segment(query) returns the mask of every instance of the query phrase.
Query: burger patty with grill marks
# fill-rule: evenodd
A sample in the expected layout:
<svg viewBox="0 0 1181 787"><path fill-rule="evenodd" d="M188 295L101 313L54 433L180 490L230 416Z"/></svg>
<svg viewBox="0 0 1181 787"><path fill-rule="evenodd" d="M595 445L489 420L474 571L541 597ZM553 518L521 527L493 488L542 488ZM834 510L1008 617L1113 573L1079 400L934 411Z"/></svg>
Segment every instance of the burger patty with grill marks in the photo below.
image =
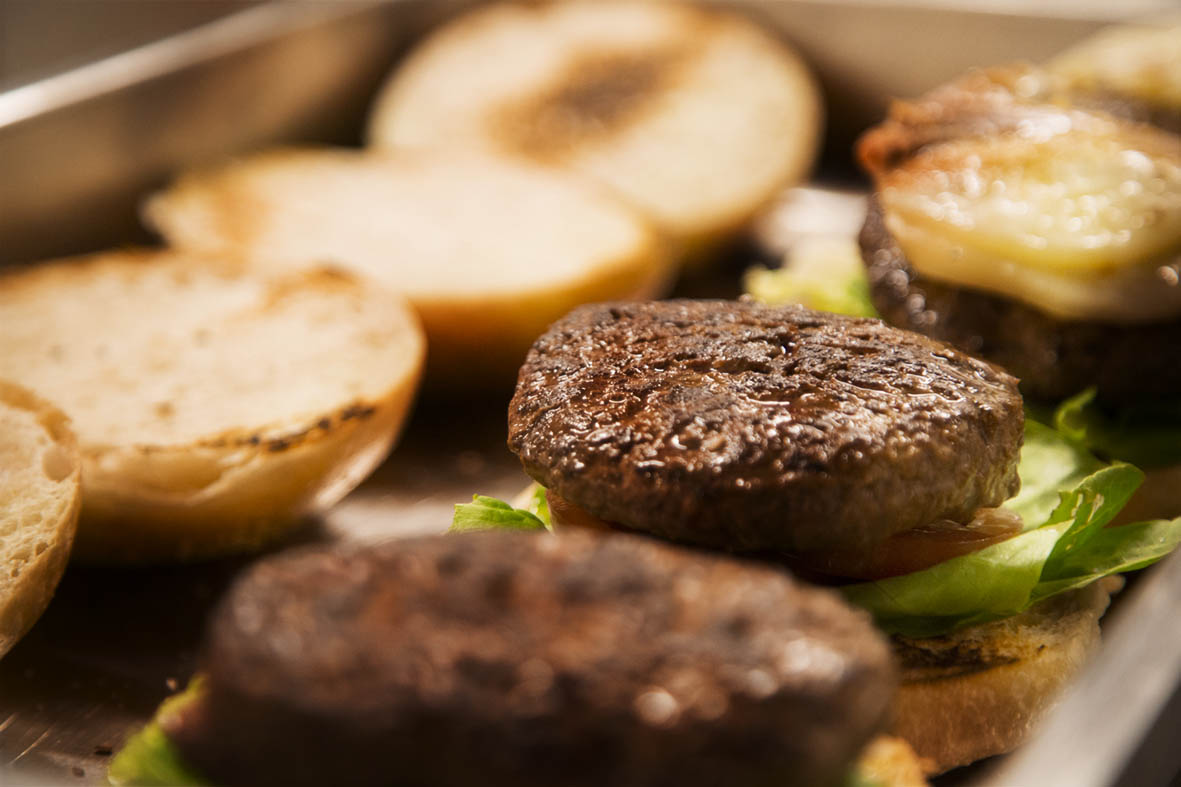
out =
<svg viewBox="0 0 1181 787"><path fill-rule="evenodd" d="M207 640L200 700L162 725L187 762L217 785L469 785L542 786L839 785L858 752L884 724L896 679L887 645L863 613L849 608L833 593L797 584L782 572L729 558L693 553L635 537L497 532L420 538L364 547L305 550L261 562L237 583L217 611Z"/></svg>
<svg viewBox="0 0 1181 787"><path fill-rule="evenodd" d="M823 561L825 551L866 552L896 534L944 520L966 524L979 509L998 505L1018 490L1016 469L1023 433L1022 403L1015 380L997 368L927 338L870 320L835 316L798 308L723 301L667 301L586 306L572 312L536 342L524 363L509 413L509 443L530 475L565 500L607 522L678 541L737 551L779 552Z"/></svg>

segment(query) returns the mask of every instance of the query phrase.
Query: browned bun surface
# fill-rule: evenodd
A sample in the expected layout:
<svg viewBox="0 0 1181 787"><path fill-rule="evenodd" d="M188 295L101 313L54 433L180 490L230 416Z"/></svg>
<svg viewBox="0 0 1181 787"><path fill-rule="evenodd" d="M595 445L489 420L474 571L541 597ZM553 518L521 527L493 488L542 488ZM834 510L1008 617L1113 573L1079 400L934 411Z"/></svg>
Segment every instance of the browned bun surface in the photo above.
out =
<svg viewBox="0 0 1181 787"><path fill-rule="evenodd" d="M863 550L899 532L943 519L966 523L978 508L1000 504L1017 490L1016 464L1022 440L1023 409L1014 380L994 367L918 335L893 329L878 321L828 315L796 307L771 307L750 302L669 301L640 304L606 304L580 308L552 326L535 344L523 366L509 413L509 443L531 476L572 503L609 522L675 540L729 549L807 553L828 549Z"/></svg>
<svg viewBox="0 0 1181 787"><path fill-rule="evenodd" d="M374 547L317 549L283 555L256 565L233 588L213 619L204 659L205 695L191 710L169 721L167 733L196 770L218 784L609 785L839 785L858 752L884 724L894 683L889 648L862 613L849 609L832 593L799 585L782 572L731 559L694 553L623 535L549 535L497 532L395 541Z"/></svg>
<svg viewBox="0 0 1181 787"><path fill-rule="evenodd" d="M902 670L902 683L894 705L893 733L909 742L933 774L1015 749L1028 738L1068 684L1078 675L1101 640L1098 622L1108 605L1111 582L1103 580L1081 589L1050 598L1022 614L1006 619L964 629L949 635L923 639L895 638L895 652Z"/></svg>
<svg viewBox="0 0 1181 787"><path fill-rule="evenodd" d="M1123 401L1145 396L1181 393L1181 321L1134 324L1059 319L1016 300L934 280L917 272L885 225L880 203L873 197L859 238L874 305L888 323L945 341L966 352L995 362L1019 378L1022 391L1030 397L1051 400L1062 399L1096 384L1104 401Z"/></svg>

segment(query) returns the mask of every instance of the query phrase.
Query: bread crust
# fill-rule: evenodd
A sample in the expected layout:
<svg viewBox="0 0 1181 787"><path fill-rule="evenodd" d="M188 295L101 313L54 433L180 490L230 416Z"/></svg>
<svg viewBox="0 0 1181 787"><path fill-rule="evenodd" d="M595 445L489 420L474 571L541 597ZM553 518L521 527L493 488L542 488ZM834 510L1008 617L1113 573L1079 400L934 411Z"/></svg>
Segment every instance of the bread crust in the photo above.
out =
<svg viewBox="0 0 1181 787"><path fill-rule="evenodd" d="M83 504L74 553L77 559L106 562L145 562L198 559L260 548L290 530L304 516L329 506L358 484L388 453L407 414L421 373L425 346L417 320L402 299L345 274L326 269L270 278L250 275L222 261L172 252L130 251L69 260L0 278L0 319L10 320L14 333L0 356L0 369L22 373L59 397L77 423L83 468ZM134 315L102 325L77 322L87 300ZM108 351L117 347L111 364L90 360Z"/></svg>
<svg viewBox="0 0 1181 787"><path fill-rule="evenodd" d="M263 438L259 434L216 439L205 445L104 447L87 450L83 459L88 470L85 506L75 552L79 560L98 562L152 562L175 559L192 560L258 550L282 537L301 517L330 507L371 473L385 458L396 440L412 402L417 384L417 375L392 389L387 397L371 403L353 403L334 413L292 426L280 435ZM209 484L190 489L182 480L178 486L159 488L160 469L176 462L197 477L215 477Z"/></svg>
<svg viewBox="0 0 1181 787"><path fill-rule="evenodd" d="M892 733L912 744L931 775L1011 750L1024 742L1083 666L1100 641L1098 621L1108 606L1111 585L1101 580L1081 589L1056 596L1015 617L965 629L946 636L920 640L895 637L895 653L901 665L902 682L895 700Z"/></svg>
<svg viewBox="0 0 1181 787"><path fill-rule="evenodd" d="M3 577L0 581L0 658L33 626L48 605L63 574L71 551L81 504L81 466L76 438L65 415L59 409L20 386L0 379L0 427L4 427L5 411L17 411L20 417L34 419L44 433L46 446L41 447L30 441L23 443L13 454L24 455L30 464L39 463L52 492L48 499L31 502L36 510L23 524L20 516L23 508L18 501L5 501L4 518L0 520L0 543ZM16 478L29 466L11 467L0 465L0 477ZM21 490L7 490L0 483L0 496L15 493L27 497L34 494L32 484L25 484ZM3 521L10 517L18 518L16 522Z"/></svg>

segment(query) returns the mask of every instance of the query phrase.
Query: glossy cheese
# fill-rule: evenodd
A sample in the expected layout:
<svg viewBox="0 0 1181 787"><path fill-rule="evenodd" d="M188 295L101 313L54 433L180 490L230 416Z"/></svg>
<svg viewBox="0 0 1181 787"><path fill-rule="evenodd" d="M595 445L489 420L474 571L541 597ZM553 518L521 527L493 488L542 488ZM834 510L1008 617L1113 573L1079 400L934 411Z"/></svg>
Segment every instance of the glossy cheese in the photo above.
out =
<svg viewBox="0 0 1181 787"><path fill-rule="evenodd" d="M883 175L880 193L888 227L917 271L929 277L1015 298L1061 318L1130 322L1153 321L1181 316L1181 287L1177 280L1181 257L1181 139L1152 127L1110 122L1083 124L1065 111L1000 135L956 139L928 146Z"/></svg>

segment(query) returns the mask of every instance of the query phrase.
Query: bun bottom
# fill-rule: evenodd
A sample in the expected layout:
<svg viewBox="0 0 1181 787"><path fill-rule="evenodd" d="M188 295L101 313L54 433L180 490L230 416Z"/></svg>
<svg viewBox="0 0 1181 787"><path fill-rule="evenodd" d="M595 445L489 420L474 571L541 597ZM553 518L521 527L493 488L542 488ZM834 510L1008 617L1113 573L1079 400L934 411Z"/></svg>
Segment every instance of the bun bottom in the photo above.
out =
<svg viewBox="0 0 1181 787"><path fill-rule="evenodd" d="M856 764L856 772L862 782L880 787L929 787L924 774L925 763L919 759L911 746L905 740L887 735L880 735L869 743L863 751Z"/></svg>
<svg viewBox="0 0 1181 787"><path fill-rule="evenodd" d="M1082 669L1101 639L1098 623L1119 583L1102 579L1086 587L1050 598L1020 615L965 629L945 636L922 639L895 638L895 652L901 667L901 685L895 703L892 733L911 744L931 775L1011 750L1024 742L1064 689Z"/></svg>

